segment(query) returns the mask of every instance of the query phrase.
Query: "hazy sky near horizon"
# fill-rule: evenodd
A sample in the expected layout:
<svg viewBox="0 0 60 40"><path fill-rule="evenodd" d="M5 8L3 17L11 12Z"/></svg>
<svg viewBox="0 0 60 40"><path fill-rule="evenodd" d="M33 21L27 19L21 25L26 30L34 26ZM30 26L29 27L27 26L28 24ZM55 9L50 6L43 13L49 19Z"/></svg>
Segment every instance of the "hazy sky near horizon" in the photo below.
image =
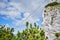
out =
<svg viewBox="0 0 60 40"><path fill-rule="evenodd" d="M21 30L25 29L25 22L28 21L33 24L35 21L38 25L42 25L41 24L43 20L42 19L42 15L44 7L49 1L50 0L0 0L0 25L5 25L9 27L12 27L16 30L14 31Z"/></svg>

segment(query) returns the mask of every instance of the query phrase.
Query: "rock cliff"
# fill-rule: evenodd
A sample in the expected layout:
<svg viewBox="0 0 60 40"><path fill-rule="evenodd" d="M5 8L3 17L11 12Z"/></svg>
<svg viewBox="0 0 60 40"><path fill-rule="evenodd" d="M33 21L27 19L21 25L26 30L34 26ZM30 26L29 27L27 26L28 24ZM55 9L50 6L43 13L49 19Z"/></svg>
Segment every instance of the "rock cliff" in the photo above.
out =
<svg viewBox="0 0 60 40"><path fill-rule="evenodd" d="M55 2L50 3L45 6L44 13L42 14L43 20L43 21L42 25L45 32L48 37L48 40L54 40L56 38L54 34L57 32L60 32L60 3L55 1Z"/></svg>

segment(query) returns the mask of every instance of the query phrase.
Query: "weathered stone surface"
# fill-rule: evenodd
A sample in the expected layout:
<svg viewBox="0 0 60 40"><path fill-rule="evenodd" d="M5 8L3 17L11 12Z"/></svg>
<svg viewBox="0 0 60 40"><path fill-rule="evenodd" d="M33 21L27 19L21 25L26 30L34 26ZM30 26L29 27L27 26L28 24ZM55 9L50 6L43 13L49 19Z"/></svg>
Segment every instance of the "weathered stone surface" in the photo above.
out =
<svg viewBox="0 0 60 40"><path fill-rule="evenodd" d="M49 0L50 4L52 2L54 2L56 1L60 3L60 0Z"/></svg>
<svg viewBox="0 0 60 40"><path fill-rule="evenodd" d="M42 14L43 20L43 21L42 25L45 32L49 39L47 40L52 40L56 38L54 35L54 33L59 32L60 32L60 6L58 4L57 6L49 7L45 8L45 12Z"/></svg>

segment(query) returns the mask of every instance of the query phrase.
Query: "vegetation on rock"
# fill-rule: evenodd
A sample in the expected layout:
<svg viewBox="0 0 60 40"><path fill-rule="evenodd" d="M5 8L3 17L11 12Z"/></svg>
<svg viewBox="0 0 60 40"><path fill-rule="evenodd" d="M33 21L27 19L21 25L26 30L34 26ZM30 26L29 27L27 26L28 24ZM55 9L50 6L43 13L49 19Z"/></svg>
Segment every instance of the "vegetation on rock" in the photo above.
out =
<svg viewBox="0 0 60 40"><path fill-rule="evenodd" d="M56 32L55 35L56 38L53 40L60 40L60 32Z"/></svg>
<svg viewBox="0 0 60 40"><path fill-rule="evenodd" d="M60 33L58 32L59 33L55 33L56 38L57 37L60 37Z"/></svg>
<svg viewBox="0 0 60 40"><path fill-rule="evenodd" d="M45 8L49 6L51 6L60 5L60 3L54 2L50 3L45 6Z"/></svg>

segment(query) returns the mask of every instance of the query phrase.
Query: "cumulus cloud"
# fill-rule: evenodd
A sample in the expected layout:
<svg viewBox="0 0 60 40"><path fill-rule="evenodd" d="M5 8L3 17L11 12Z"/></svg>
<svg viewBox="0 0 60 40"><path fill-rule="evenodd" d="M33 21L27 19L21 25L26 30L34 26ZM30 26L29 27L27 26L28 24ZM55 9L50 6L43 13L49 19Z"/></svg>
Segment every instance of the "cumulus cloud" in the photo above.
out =
<svg viewBox="0 0 60 40"><path fill-rule="evenodd" d="M8 24L4 25L7 27L10 27L10 25Z"/></svg>
<svg viewBox="0 0 60 40"><path fill-rule="evenodd" d="M32 23L36 22L40 20L39 18L35 18L31 16L28 15L30 15L30 13L26 13L28 12L24 13L24 18L21 20L15 20L17 21L13 23L17 26L24 25L25 25L26 22L29 21L27 22L34 24ZM28 17L28 16L29 16L29 17Z"/></svg>
<svg viewBox="0 0 60 40"><path fill-rule="evenodd" d="M10 2L9 2L7 0L0 2L1 7L0 5L1 10L0 8L0 14L8 16L5 18L9 19L7 18L14 20L13 24L15 24L17 26L24 24L25 24L26 21L28 21L32 23L38 21L39 21L39 17L40 17L43 9L42 8L44 7L45 3L48 3L44 1L46 0L10 0ZM24 15L23 14L24 18L22 20L21 13L22 11ZM3 7L3 5L4 5L4 6ZM29 17L29 15L30 15L30 16ZM18 20L19 19L21 20Z"/></svg>
<svg viewBox="0 0 60 40"><path fill-rule="evenodd" d="M0 10L6 7L6 4L4 2L0 2ZM3 5L4 5L4 6L3 7Z"/></svg>

